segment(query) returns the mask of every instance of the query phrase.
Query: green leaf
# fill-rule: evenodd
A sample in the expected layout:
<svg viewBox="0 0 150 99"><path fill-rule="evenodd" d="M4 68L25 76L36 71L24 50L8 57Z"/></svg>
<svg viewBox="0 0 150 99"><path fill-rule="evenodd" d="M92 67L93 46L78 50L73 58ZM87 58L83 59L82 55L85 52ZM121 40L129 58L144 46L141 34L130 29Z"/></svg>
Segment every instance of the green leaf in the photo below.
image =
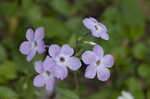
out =
<svg viewBox="0 0 150 99"><path fill-rule="evenodd" d="M45 36L49 38L52 37L56 36L60 37L60 35L62 39L63 38L67 39L64 37L68 36L69 32L68 34L68 30L65 26L62 21L53 17L48 17L50 18L44 18L37 22L36 27L41 26L45 27Z"/></svg>
<svg viewBox="0 0 150 99"><path fill-rule="evenodd" d="M110 91L106 90L102 90L104 91L100 91L91 95L88 99L108 99L109 98L111 94Z"/></svg>
<svg viewBox="0 0 150 99"><path fill-rule="evenodd" d="M1 2L0 5L0 13L1 15L14 16L15 13L16 15L17 5L15 2L10 3L6 2ZM9 9L7 12L6 9Z"/></svg>
<svg viewBox="0 0 150 99"><path fill-rule="evenodd" d="M150 99L150 90L148 90L146 94L147 94L147 99Z"/></svg>
<svg viewBox="0 0 150 99"><path fill-rule="evenodd" d="M16 93L11 89L7 87L1 86L0 87L0 98L3 99L19 99L16 97L18 97Z"/></svg>
<svg viewBox="0 0 150 99"><path fill-rule="evenodd" d="M61 99L79 99L79 97L74 91L67 89L61 88L57 88L61 95Z"/></svg>
<svg viewBox="0 0 150 99"><path fill-rule="evenodd" d="M67 0L51 0L51 2L49 2L52 7L58 12L64 15L69 16L71 12L70 9L71 11L69 4Z"/></svg>
<svg viewBox="0 0 150 99"><path fill-rule="evenodd" d="M147 56L147 52L148 54L147 50L148 50L146 46L144 44L140 43L136 44L133 48L133 54L136 58L141 60L146 58Z"/></svg>
<svg viewBox="0 0 150 99"><path fill-rule="evenodd" d="M144 94L142 90L142 86L140 82L140 81L133 77L132 77L128 79L127 78L126 85L127 85L130 92L134 95L135 99L144 99Z"/></svg>
<svg viewBox="0 0 150 99"><path fill-rule="evenodd" d="M69 19L68 19L66 23L67 28L69 28L72 32L78 34L76 33L80 32L80 30L83 26L82 25L82 18L80 17L73 17Z"/></svg>
<svg viewBox="0 0 150 99"><path fill-rule="evenodd" d="M148 78L149 80L150 73L149 69L150 71L150 68L148 64L141 64L138 69L138 72L141 77Z"/></svg>
<svg viewBox="0 0 150 99"><path fill-rule="evenodd" d="M0 54L1 58L0 56L0 61L2 61L6 59L7 57L6 51L4 47L1 45L0 46Z"/></svg>
<svg viewBox="0 0 150 99"><path fill-rule="evenodd" d="M113 90L109 88L105 88L105 89L98 91L97 92L92 94L92 95L87 98L90 99L109 99L111 96L111 99L116 99L116 97L120 94L115 90ZM85 99L86 99L86 98L85 97Z"/></svg>
<svg viewBox="0 0 150 99"><path fill-rule="evenodd" d="M129 0L121 0L120 3L122 18L122 23L126 24L130 26L139 26L144 25L145 20L144 11L143 7L142 6L140 0L131 0L133 1Z"/></svg>
<svg viewBox="0 0 150 99"><path fill-rule="evenodd" d="M16 65L14 62L10 61L5 61L0 67L0 77L3 77L1 78L0 79L0 83L2 78L3 80L3 78L7 80L11 80L15 79L17 75L15 74L17 74L17 70Z"/></svg>

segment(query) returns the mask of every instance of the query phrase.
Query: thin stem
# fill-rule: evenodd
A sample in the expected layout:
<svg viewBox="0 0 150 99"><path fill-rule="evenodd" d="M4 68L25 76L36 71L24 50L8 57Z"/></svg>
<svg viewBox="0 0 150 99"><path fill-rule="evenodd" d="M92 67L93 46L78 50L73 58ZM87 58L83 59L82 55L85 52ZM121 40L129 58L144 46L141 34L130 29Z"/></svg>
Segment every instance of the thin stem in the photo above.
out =
<svg viewBox="0 0 150 99"><path fill-rule="evenodd" d="M86 37L91 33L89 32L85 33L85 34L80 36L76 41L76 52L80 51L79 50L82 39ZM78 92L79 92L79 87L78 76L78 72L74 72L74 77L76 86L75 91Z"/></svg>

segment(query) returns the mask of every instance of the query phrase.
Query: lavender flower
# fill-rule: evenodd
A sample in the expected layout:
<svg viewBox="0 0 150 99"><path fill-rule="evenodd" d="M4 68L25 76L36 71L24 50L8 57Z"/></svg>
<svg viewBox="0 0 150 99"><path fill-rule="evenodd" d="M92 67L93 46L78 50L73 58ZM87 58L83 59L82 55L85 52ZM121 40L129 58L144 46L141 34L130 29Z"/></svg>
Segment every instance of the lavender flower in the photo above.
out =
<svg viewBox="0 0 150 99"><path fill-rule="evenodd" d="M74 70L74 71L79 69L81 67L81 63L79 59L76 57L71 55L75 54L74 53L73 47L72 49L69 45L66 45L68 44L62 46L62 47L61 49L58 45L54 44L50 46L49 49L49 53L51 57L52 57L56 64L56 67L61 68L64 68L62 69L61 69L63 74L59 74L64 76L60 78L63 79L67 77L68 73L67 67L68 67L72 70ZM59 76L58 74L57 76Z"/></svg>
<svg viewBox="0 0 150 99"><path fill-rule="evenodd" d="M87 69L86 67L85 77L91 79L95 78L96 74L97 74L99 80L104 81L108 80L110 76L110 72L108 68L112 67L114 63L114 59L112 55L108 55L110 54L104 56L104 52L102 47L98 45L95 45L93 49L93 51L85 51L82 55L82 59L84 63L88 65Z"/></svg>
<svg viewBox="0 0 150 99"><path fill-rule="evenodd" d="M56 65L54 60L48 56L47 56L44 62L39 61L35 63L35 68L36 72L37 72L40 74L36 76L34 80L34 86L39 87L43 87L45 84L46 89L49 91L53 91L55 82L55 77L59 79L61 79L62 76L63 74L62 70L56 66L55 68L55 64ZM60 75L61 73L62 75Z"/></svg>
<svg viewBox="0 0 150 99"><path fill-rule="evenodd" d="M35 30L35 34L32 29L28 29L26 33L26 39L29 41L25 41L21 44L19 49L22 54L27 55L27 61L31 61L34 57L36 54L37 51L40 55L41 54L45 51L45 47L43 39L44 37L44 28L42 27L38 28Z"/></svg>
<svg viewBox="0 0 150 99"><path fill-rule="evenodd" d="M91 31L92 35L95 37L100 38L100 37L105 40L109 40L109 35L107 34L107 30L105 26L97 21L97 20L91 17L89 18L85 18L83 21L84 26Z"/></svg>

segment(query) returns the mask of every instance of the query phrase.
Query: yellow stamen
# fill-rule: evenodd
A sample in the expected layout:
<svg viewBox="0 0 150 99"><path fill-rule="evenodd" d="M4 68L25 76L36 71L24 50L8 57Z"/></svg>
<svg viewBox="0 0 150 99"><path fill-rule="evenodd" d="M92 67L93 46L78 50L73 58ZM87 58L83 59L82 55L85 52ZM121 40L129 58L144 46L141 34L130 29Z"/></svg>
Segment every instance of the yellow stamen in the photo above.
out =
<svg viewBox="0 0 150 99"><path fill-rule="evenodd" d="M37 45L36 41L35 43L34 41L33 46L36 47Z"/></svg>
<svg viewBox="0 0 150 99"><path fill-rule="evenodd" d="M101 63L99 59L96 63L98 65L102 64Z"/></svg>
<svg viewBox="0 0 150 99"><path fill-rule="evenodd" d="M46 72L47 76L50 76L50 72L46 71L48 72Z"/></svg>
<svg viewBox="0 0 150 99"><path fill-rule="evenodd" d="M100 28L96 25L95 24L95 29L98 30Z"/></svg>

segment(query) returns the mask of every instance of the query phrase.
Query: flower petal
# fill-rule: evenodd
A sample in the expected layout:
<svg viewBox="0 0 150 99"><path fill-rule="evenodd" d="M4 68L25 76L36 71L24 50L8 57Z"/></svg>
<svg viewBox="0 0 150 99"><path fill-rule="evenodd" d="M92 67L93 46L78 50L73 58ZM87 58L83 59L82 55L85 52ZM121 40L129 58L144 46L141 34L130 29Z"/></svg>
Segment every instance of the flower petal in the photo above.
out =
<svg viewBox="0 0 150 99"><path fill-rule="evenodd" d="M62 80L63 80L67 77L68 73L68 71L66 67L60 66L56 65L58 66L55 66L53 70L54 70L54 76L59 79Z"/></svg>
<svg viewBox="0 0 150 99"><path fill-rule="evenodd" d="M68 58L67 62L67 66L72 70L74 70L74 71L79 69L81 67L81 63L79 59L78 58L73 56L73 57Z"/></svg>
<svg viewBox="0 0 150 99"><path fill-rule="evenodd" d="M72 49L69 45L65 44L66 45L63 45L61 49L61 53L63 53L65 55L72 56L74 53L73 47Z"/></svg>
<svg viewBox="0 0 150 99"><path fill-rule="evenodd" d="M39 75L38 75L34 78L33 85L37 87L43 87L45 83L45 81L41 74Z"/></svg>
<svg viewBox="0 0 150 99"><path fill-rule="evenodd" d="M107 30L106 26L102 24L99 22L98 25L103 29L100 29L104 32L107 32Z"/></svg>
<svg viewBox="0 0 150 99"><path fill-rule="evenodd" d="M131 94L131 93L124 91L122 91L122 96L126 99L134 99L134 98Z"/></svg>
<svg viewBox="0 0 150 99"><path fill-rule="evenodd" d="M55 57L59 55L60 51L60 47L58 45L54 44L52 44L49 48L49 52L50 56Z"/></svg>
<svg viewBox="0 0 150 99"><path fill-rule="evenodd" d="M19 51L20 50L21 53L25 55L29 54L29 53L31 49L31 44L29 42L25 41L20 45Z"/></svg>
<svg viewBox="0 0 150 99"><path fill-rule="evenodd" d="M107 32L101 32L100 37L105 40L109 40L109 34L108 36Z"/></svg>
<svg viewBox="0 0 150 99"><path fill-rule="evenodd" d="M91 31L93 36L97 38L101 37L101 32L99 28L99 30L95 30L95 28L92 28Z"/></svg>
<svg viewBox="0 0 150 99"><path fill-rule="evenodd" d="M33 41L34 39L34 33L32 29L28 29L26 33L26 39L29 41Z"/></svg>
<svg viewBox="0 0 150 99"><path fill-rule="evenodd" d="M101 60L104 54L104 51L102 47L99 45L95 45L93 49L94 52Z"/></svg>
<svg viewBox="0 0 150 99"><path fill-rule="evenodd" d="M95 22L89 18L85 18L84 20L83 18L83 23L86 28L88 29L92 29L94 26Z"/></svg>
<svg viewBox="0 0 150 99"><path fill-rule="evenodd" d="M82 55L82 59L85 64L90 64L94 62L95 60L96 62L96 57L95 53L94 53L91 51L85 51Z"/></svg>
<svg viewBox="0 0 150 99"><path fill-rule="evenodd" d="M105 81L109 79L110 77L110 73L109 69L102 67L98 69L97 74L99 80L101 81Z"/></svg>
<svg viewBox="0 0 150 99"><path fill-rule="evenodd" d="M36 72L41 73L42 73L43 69L42 65L43 67L43 63L41 61L37 61L37 63L36 61L34 65Z"/></svg>
<svg viewBox="0 0 150 99"><path fill-rule="evenodd" d="M120 96L119 95L117 99L124 99L124 97Z"/></svg>
<svg viewBox="0 0 150 99"><path fill-rule="evenodd" d="M35 39L36 41L41 40L45 39L44 38L44 28L42 27L40 27L36 29L35 34Z"/></svg>
<svg viewBox="0 0 150 99"><path fill-rule="evenodd" d="M45 50L45 45L43 40L39 41L37 43L37 50L39 54L42 54Z"/></svg>
<svg viewBox="0 0 150 99"><path fill-rule="evenodd" d="M43 67L45 71L49 70L47 71L52 71L52 69L55 65L56 64L54 60L48 56L47 56L43 63Z"/></svg>
<svg viewBox="0 0 150 99"><path fill-rule="evenodd" d="M83 75L87 78L91 79L95 78L96 74L96 68L97 67L90 65L86 68L85 75Z"/></svg>
<svg viewBox="0 0 150 99"><path fill-rule="evenodd" d="M95 18L91 17L88 18L95 23L99 23L98 22Z"/></svg>
<svg viewBox="0 0 150 99"><path fill-rule="evenodd" d="M36 50L34 49L32 49L28 55L27 57L27 61L29 61L29 62L34 58L36 54Z"/></svg>
<svg viewBox="0 0 150 99"><path fill-rule="evenodd" d="M114 57L113 56L108 54L109 55L105 55L102 60L102 64L104 64L104 66L108 67L108 68L113 66L114 64Z"/></svg>
<svg viewBox="0 0 150 99"><path fill-rule="evenodd" d="M55 78L52 77L52 79L51 77L48 81L47 79L46 86L46 90L51 92L52 91L53 91L55 84Z"/></svg>

